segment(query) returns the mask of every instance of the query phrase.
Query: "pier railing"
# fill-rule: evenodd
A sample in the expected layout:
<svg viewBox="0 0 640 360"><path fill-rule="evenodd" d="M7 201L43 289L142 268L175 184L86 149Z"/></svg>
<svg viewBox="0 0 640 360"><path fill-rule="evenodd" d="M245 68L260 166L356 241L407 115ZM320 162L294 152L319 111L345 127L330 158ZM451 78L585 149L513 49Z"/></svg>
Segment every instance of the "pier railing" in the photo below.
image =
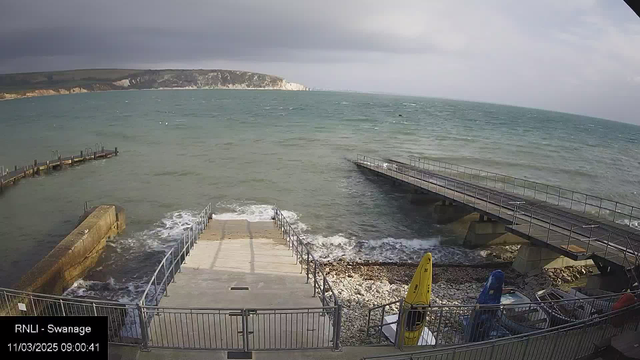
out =
<svg viewBox="0 0 640 360"><path fill-rule="evenodd" d="M595 317L551 328L500 339L496 339L434 349L368 357L362 359L397 360L442 360L465 359L509 360L514 359L543 360L571 360L580 359L604 349L610 342L611 337L627 332L637 331L640 324L640 304L631 306Z"/></svg>
<svg viewBox="0 0 640 360"><path fill-rule="evenodd" d="M432 192L510 221L516 235L525 236L562 248L564 252L586 257L593 253L626 268L640 265L638 261L638 250L622 231L613 231L588 221L569 220L563 214L537 207L522 201L513 201L516 197L498 189L483 186L438 172L421 170L358 154L356 162L373 168L382 173L424 188Z"/></svg>
<svg viewBox="0 0 640 360"><path fill-rule="evenodd" d="M636 228L640 227L640 212L638 207L621 202L604 198L597 196L525 179L455 164L445 162L424 157L418 157L410 156L410 165L430 171L441 173L448 176L494 188L526 197L565 207L578 212L585 213L614 222Z"/></svg>
<svg viewBox="0 0 640 360"><path fill-rule="evenodd" d="M373 344L392 344L401 349L405 346L405 332L417 322L423 323L427 331L417 345L435 347L457 345L513 336L556 327L609 313L613 310L613 304L624 294L613 294L600 296L550 301L494 305L451 305L405 306L402 299L389 303L380 305L369 309L366 331L367 340ZM388 334L394 334L392 339Z"/></svg>
<svg viewBox="0 0 640 360"><path fill-rule="evenodd" d="M208 220L212 213L212 206L210 202L197 216L195 221L192 226L185 231L182 237L178 242L163 258L150 280L140 300L140 304L144 306L157 306L164 295L168 295L168 285L174 280L176 273L181 272L181 267L198 239L199 235L205 230L208 225Z"/></svg>

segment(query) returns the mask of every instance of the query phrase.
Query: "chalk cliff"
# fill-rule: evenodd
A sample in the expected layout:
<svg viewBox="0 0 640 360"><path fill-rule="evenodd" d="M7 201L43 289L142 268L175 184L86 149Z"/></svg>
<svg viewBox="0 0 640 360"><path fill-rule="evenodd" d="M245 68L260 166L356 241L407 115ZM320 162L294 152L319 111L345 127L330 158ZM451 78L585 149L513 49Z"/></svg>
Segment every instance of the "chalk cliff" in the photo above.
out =
<svg viewBox="0 0 640 360"><path fill-rule="evenodd" d="M142 89L259 89L305 91L309 89L303 85L286 81L281 77L265 74L232 70L138 70L116 69L91 69L54 72L10 74L0 75L0 99L11 99L27 97L100 91Z"/></svg>

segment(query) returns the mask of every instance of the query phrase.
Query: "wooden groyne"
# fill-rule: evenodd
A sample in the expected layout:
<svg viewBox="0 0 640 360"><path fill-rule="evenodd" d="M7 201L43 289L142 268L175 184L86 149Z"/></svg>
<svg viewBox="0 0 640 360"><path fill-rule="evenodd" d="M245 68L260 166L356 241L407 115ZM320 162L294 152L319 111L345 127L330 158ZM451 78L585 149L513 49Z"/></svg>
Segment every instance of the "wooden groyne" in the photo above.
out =
<svg viewBox="0 0 640 360"><path fill-rule="evenodd" d="M0 194L7 187L14 184L21 179L29 177L33 177L55 170L60 170L67 166L71 166L93 160L110 158L118 155L118 149L116 146L114 150L110 150L102 148L94 152L90 148L80 151L79 155L74 155L63 157L56 152L57 157L51 160L40 162L36 160L31 164L21 167L15 166L12 171L6 170L0 166Z"/></svg>

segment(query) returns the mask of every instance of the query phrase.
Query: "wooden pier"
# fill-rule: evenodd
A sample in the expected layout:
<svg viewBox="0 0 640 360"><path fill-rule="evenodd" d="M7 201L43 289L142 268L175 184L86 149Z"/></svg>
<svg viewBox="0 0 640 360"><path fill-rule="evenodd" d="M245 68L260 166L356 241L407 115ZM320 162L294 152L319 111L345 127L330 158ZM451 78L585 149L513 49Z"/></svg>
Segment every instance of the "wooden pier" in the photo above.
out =
<svg viewBox="0 0 640 360"><path fill-rule="evenodd" d="M92 149L86 149L78 154L64 157L58 154L57 158L51 160L40 162L36 160L31 164L21 167L15 166L12 171L5 171L4 174L0 173L0 194L7 187L14 184L18 181L24 178L33 177L55 170L60 170L67 166L71 166L94 160L110 158L118 155L118 150L117 146L114 150L110 150L102 148L97 151L89 151Z"/></svg>

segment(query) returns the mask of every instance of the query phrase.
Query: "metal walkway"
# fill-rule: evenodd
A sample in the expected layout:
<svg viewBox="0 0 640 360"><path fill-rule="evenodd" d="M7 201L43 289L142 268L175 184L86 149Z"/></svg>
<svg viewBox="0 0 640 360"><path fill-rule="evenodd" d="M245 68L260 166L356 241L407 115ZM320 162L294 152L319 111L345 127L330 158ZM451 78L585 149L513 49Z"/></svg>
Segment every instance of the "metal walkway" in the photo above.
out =
<svg viewBox="0 0 640 360"><path fill-rule="evenodd" d="M354 162L356 165L414 188L416 191L435 195L447 201L464 206L491 219L505 224L506 230L535 244L544 246L555 252L574 260L592 259L600 267L620 267L627 269L635 267L640 263L636 249L640 249L640 231L628 225L638 220L633 215L634 208L627 205L630 214L617 210L613 214L602 206L602 199L585 195L584 199L572 200L569 206L564 206L566 197L563 192L569 190L558 189L557 194L550 194L550 186L537 183L528 182L537 185L527 187L527 181L479 170L474 173L461 170L466 167L415 158L411 158L410 163L388 160L383 160L359 155ZM593 205L589 198L600 199L600 207ZM582 204L583 211L576 210L573 203ZM518 186L518 180L525 183ZM616 222L626 220L623 224ZM522 191L519 195L517 189Z"/></svg>

